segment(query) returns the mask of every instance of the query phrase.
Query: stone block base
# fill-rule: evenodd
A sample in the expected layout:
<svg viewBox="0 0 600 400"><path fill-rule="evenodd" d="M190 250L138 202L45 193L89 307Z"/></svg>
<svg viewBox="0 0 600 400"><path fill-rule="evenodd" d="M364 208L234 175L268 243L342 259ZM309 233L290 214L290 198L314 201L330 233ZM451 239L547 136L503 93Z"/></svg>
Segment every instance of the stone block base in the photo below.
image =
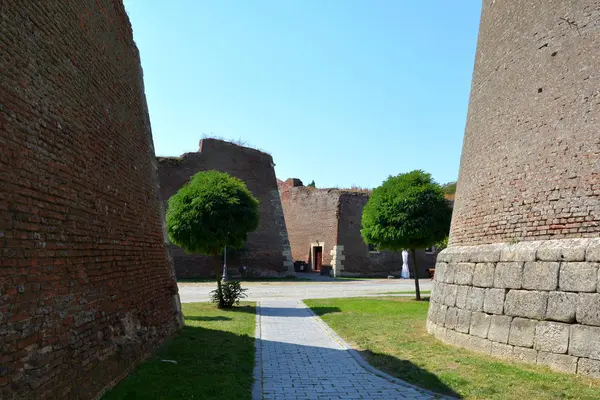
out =
<svg viewBox="0 0 600 400"><path fill-rule="evenodd" d="M600 377L600 292L600 238L524 242L513 244L496 244L476 246L451 246L438 255L433 288L427 320L427 331L446 343L467 348L491 356L544 365L559 371Z"/></svg>

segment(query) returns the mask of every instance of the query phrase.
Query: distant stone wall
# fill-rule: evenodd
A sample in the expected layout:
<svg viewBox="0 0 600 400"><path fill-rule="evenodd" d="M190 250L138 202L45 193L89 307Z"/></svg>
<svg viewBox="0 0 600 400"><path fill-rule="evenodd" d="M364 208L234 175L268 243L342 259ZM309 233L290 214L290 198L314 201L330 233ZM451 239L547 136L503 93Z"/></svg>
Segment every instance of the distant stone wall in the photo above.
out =
<svg viewBox="0 0 600 400"><path fill-rule="evenodd" d="M323 248L322 263L326 266L332 266L332 256L331 252L337 244L339 191L333 190L317 189L303 186L300 180L289 179L279 185L280 195L292 253L293 261L304 261L311 264L311 244L319 243Z"/></svg>
<svg viewBox="0 0 600 400"><path fill-rule="evenodd" d="M332 266L336 276L358 276L385 277L392 273L399 274L402 266L401 252L378 251L370 252L361 235L362 211L369 198L369 193L339 189L317 189L303 186L301 180L290 179L279 184L283 207L294 260L299 260L311 263L311 245L318 241L325 244L323 256L323 264ZM420 250L417 253L420 278L428 277L427 269L434 267L436 255Z"/></svg>
<svg viewBox="0 0 600 400"><path fill-rule="evenodd" d="M178 291L163 237L153 145L138 52L133 41L131 28L121 1L107 0L50 1L4 0L0 6L0 399L93 399L124 376L179 328Z"/></svg>
<svg viewBox="0 0 600 400"><path fill-rule="evenodd" d="M158 172L160 184L160 195L166 209L169 198L174 194L195 174L200 171L215 170L227 173L242 180L248 188L259 200L260 223L257 230L249 234L247 242L243 249L231 251L227 264L232 274L237 274L240 266L247 266L249 276L284 276L293 273L289 242L275 175L273 159L270 155L257 150L216 139L202 139L198 153L185 153L180 157L158 157ZM177 278L214 277L213 260L209 257L201 255L187 254L180 248L170 244L171 253L174 261Z"/></svg>
<svg viewBox="0 0 600 400"><path fill-rule="evenodd" d="M523 0L505 2L484 0L475 68L450 238L450 246L439 255L428 319L429 332L447 342L496 356L546 365L557 370L600 377L600 285L598 276L600 257L600 104L598 50L600 46L600 2L596 0L531 2Z"/></svg>

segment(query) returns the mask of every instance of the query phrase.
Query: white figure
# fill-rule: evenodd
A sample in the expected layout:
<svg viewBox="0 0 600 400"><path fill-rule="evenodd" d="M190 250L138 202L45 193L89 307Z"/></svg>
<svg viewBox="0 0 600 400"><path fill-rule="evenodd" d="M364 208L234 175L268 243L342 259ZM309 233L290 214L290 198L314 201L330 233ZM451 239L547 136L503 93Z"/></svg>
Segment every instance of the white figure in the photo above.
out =
<svg viewBox="0 0 600 400"><path fill-rule="evenodd" d="M402 259L403 261L401 273L401 278L406 279L410 278L409 268L408 263L408 258L409 254L407 250L403 250L402 253Z"/></svg>

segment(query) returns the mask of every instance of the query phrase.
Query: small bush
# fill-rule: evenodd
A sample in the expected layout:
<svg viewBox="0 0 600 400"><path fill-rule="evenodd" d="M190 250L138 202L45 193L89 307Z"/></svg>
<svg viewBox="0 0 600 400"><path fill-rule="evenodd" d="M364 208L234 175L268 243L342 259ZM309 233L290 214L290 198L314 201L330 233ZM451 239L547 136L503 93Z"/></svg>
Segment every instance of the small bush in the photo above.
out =
<svg viewBox="0 0 600 400"><path fill-rule="evenodd" d="M231 308L234 304L239 305L240 300L247 297L245 292L249 289L243 289L239 281L222 281L223 304L222 308ZM211 298L211 302L219 304L219 297L218 290L214 290L210 292Z"/></svg>

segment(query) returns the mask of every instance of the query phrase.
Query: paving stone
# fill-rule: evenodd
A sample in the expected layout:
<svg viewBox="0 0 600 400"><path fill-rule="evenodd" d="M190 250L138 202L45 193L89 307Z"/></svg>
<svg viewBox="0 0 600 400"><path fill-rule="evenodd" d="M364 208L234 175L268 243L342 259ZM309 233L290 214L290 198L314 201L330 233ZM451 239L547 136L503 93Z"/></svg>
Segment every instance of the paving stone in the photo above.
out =
<svg viewBox="0 0 600 400"><path fill-rule="evenodd" d="M485 293L485 289L476 287L471 287L469 291L469 295L467 299L466 306L467 309L473 311L483 311L483 306Z"/></svg>
<svg viewBox="0 0 600 400"><path fill-rule="evenodd" d="M592 376L596 378L600 378L600 360L595 360L584 358L579 358L578 364L577 373L580 374Z"/></svg>
<svg viewBox="0 0 600 400"><path fill-rule="evenodd" d="M546 352L562 354L566 353L568 349L570 326L569 324L554 322L542 321L537 324L535 332L534 347L536 350Z"/></svg>
<svg viewBox="0 0 600 400"><path fill-rule="evenodd" d="M560 264L557 262L525 262L523 270L523 279L522 286L524 289L539 290L556 290L558 286L558 277Z"/></svg>
<svg viewBox="0 0 600 400"><path fill-rule="evenodd" d="M498 262L495 269L494 280L494 287L499 288L507 288L520 289L522 286L523 262Z"/></svg>
<svg viewBox="0 0 600 400"><path fill-rule="evenodd" d="M548 304L546 314L546 319L571 323L575 321L578 298L578 294L574 293L556 292L550 292L548 298Z"/></svg>
<svg viewBox="0 0 600 400"><path fill-rule="evenodd" d="M595 359L600 361L600 346L598 346L598 338L600 338L600 327L596 327L581 325L571 325L570 330L570 337L568 353L570 355Z"/></svg>
<svg viewBox="0 0 600 400"><path fill-rule="evenodd" d="M493 263L477 263L475 266L473 276L473 286L484 287L493 287L494 280L495 264Z"/></svg>
<svg viewBox="0 0 600 400"><path fill-rule="evenodd" d="M576 318L577 322L588 325L600 326L600 293L579 293L578 298L576 314Z"/></svg>
<svg viewBox="0 0 600 400"><path fill-rule="evenodd" d="M561 291L582 292L596 292L598 282L598 263L574 262L565 262L561 264L560 271L559 288Z"/></svg>
<svg viewBox="0 0 600 400"><path fill-rule="evenodd" d="M574 374L577 370L577 364L579 358L563 354L558 354L539 351L537 358L537 363L543 365L549 366L552 370Z"/></svg>
<svg viewBox="0 0 600 400"><path fill-rule="evenodd" d="M484 297L484 303L483 308L484 312L492 314L502 314L504 305L505 295L506 289L491 289L486 289Z"/></svg>
<svg viewBox="0 0 600 400"><path fill-rule="evenodd" d="M511 326L509 334L509 338L508 343L515 346L524 347L533 347L534 338L537 321L532 320L523 318L514 318L511 322Z"/></svg>
<svg viewBox="0 0 600 400"><path fill-rule="evenodd" d="M491 320L491 316L487 314L479 312L473 312L471 315L470 332L469 330L470 335L476 336L482 338L487 338Z"/></svg>
<svg viewBox="0 0 600 400"><path fill-rule="evenodd" d="M506 296L504 308L506 315L517 316L542 320L546 314L548 298L548 293L539 291L515 290L510 290Z"/></svg>
<svg viewBox="0 0 600 400"><path fill-rule="evenodd" d="M268 300L261 303L260 356L257 360L257 371L262 371L262 393L253 393L253 398L294 400L307 399L429 399L435 398L428 392L419 390L399 380L394 383L372 373L359 364L339 341L335 339L313 315L298 300Z"/></svg>
<svg viewBox="0 0 600 400"><path fill-rule="evenodd" d="M455 270L455 276L454 283L461 285L472 285L473 277L473 272L475 267L475 263L457 263Z"/></svg>
<svg viewBox="0 0 600 400"><path fill-rule="evenodd" d="M504 315L493 315L491 317L490 326L488 334L488 339L493 341L502 343L506 344L508 341L512 317Z"/></svg>

